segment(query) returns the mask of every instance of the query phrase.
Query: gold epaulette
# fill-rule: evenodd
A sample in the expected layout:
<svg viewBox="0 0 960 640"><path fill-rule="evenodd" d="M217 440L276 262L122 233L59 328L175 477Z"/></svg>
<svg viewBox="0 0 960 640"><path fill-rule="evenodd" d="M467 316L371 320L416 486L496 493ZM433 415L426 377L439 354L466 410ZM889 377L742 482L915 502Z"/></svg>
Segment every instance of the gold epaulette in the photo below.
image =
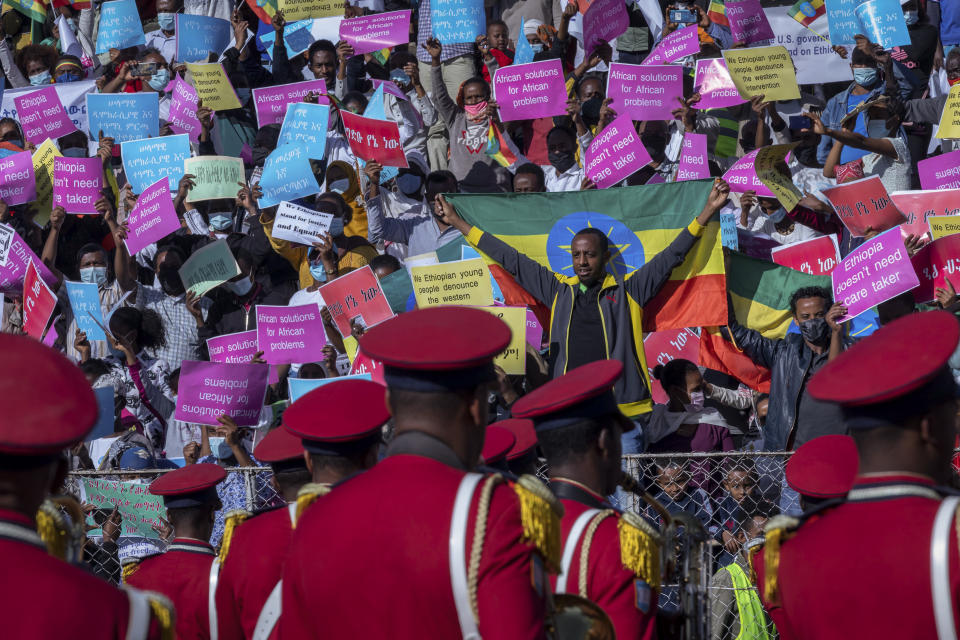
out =
<svg viewBox="0 0 960 640"><path fill-rule="evenodd" d="M525 474L521 476L512 485L519 499L521 508L521 520L523 528L523 540L532 542L540 552L549 571L559 572L562 551L560 529L560 521L564 512L563 506L544 483L534 476Z"/></svg>
<svg viewBox="0 0 960 640"><path fill-rule="evenodd" d="M37 528L37 532L46 546L48 553L53 556L71 563L79 562L86 536L83 529L85 516L76 500L68 496L54 496L44 500L37 512L35 517ZM68 514L70 520L62 514L61 508Z"/></svg>
<svg viewBox="0 0 960 640"><path fill-rule="evenodd" d="M150 608L151 618L156 621L160 640L173 640L177 637L175 631L176 617L175 609L171 600L162 594L152 591L134 590L131 591L137 591L145 597Z"/></svg>
<svg viewBox="0 0 960 640"><path fill-rule="evenodd" d="M622 564L649 585L652 589L659 590L661 583L660 558L661 554L662 538L658 531L641 517L631 512L623 512L618 521L619 538Z"/></svg>
<svg viewBox="0 0 960 640"><path fill-rule="evenodd" d="M235 528L252 515L251 512L244 510L231 510L225 514L223 535L221 540L221 544L218 556L218 562L222 565L227 557Z"/></svg>
<svg viewBox="0 0 960 640"><path fill-rule="evenodd" d="M140 567L140 559L130 558L122 562L121 583L126 584L129 577L133 575Z"/></svg>
<svg viewBox="0 0 960 640"><path fill-rule="evenodd" d="M765 528L764 559L764 599L767 604L772 605L779 604L779 592L778 575L781 545L792 536L799 525L799 519L784 515L779 515L770 519Z"/></svg>
<svg viewBox="0 0 960 640"><path fill-rule="evenodd" d="M321 483L314 483L310 482L301 487L297 494L294 527L301 517L304 511L318 498L325 495L331 491L331 484Z"/></svg>

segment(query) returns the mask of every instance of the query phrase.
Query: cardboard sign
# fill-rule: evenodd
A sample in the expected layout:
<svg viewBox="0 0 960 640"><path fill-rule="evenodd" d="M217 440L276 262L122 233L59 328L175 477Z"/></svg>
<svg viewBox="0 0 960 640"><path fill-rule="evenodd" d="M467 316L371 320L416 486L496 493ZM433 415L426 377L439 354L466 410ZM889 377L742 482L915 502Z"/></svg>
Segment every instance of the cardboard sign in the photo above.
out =
<svg viewBox="0 0 960 640"><path fill-rule="evenodd" d="M863 237L868 226L878 231L884 231L905 222L905 217L894 204L878 176L871 177L847 183L820 191L828 200L843 223L854 237Z"/></svg>
<svg viewBox="0 0 960 640"><path fill-rule="evenodd" d="M493 306L493 294L488 270L482 259L471 259L437 264L409 267L414 293L418 308L449 305L476 306Z"/></svg>
<svg viewBox="0 0 960 640"><path fill-rule="evenodd" d="M615 185L649 163L651 158L640 139L629 116L620 115L599 133L590 144L585 155L584 173L599 188L605 188Z"/></svg>
<svg viewBox="0 0 960 640"><path fill-rule="evenodd" d="M329 231L331 223L334 218L333 214L318 211L285 201L280 203L274 221L272 232L274 238L312 246L321 236Z"/></svg>
<svg viewBox="0 0 960 640"><path fill-rule="evenodd" d="M930 230L928 220L933 216L955 216L960 214L960 189L904 191L891 193L890 197L896 207L906 217L906 221L900 225L902 234L907 235L925 236Z"/></svg>
<svg viewBox="0 0 960 640"><path fill-rule="evenodd" d="M763 11L760 0L728 0L724 3L725 12L734 41L749 44L773 39L775 35Z"/></svg>
<svg viewBox="0 0 960 640"><path fill-rule="evenodd" d="M71 120L78 130L86 132L90 130L86 101L86 96L97 88L94 80L82 80L74 82L56 84L52 85L56 91L60 101ZM3 88L0 98L0 117L9 117L19 121L19 116L16 106L16 97L44 90L42 88L28 86L17 88L7 87Z"/></svg>
<svg viewBox="0 0 960 640"><path fill-rule="evenodd" d="M931 235L934 240L958 233L960 233L960 215L953 215L951 216L932 216L927 219L930 229Z"/></svg>
<svg viewBox="0 0 960 640"><path fill-rule="evenodd" d="M509 326L511 333L511 339L506 349L494 358L494 365L501 367L507 375L525 375L526 353L527 316L527 307L494 306L492 307L482 307L483 310L495 315Z"/></svg>
<svg viewBox="0 0 960 640"><path fill-rule="evenodd" d="M202 15L194 15L182 13L175 13L176 61L180 63L188 63L207 62L211 53L219 57L230 44L233 37L232 28L229 21L219 18Z"/></svg>
<svg viewBox="0 0 960 640"><path fill-rule="evenodd" d="M611 63L608 76L606 96L612 99L611 108L619 115L628 115L635 121L652 120L668 120L673 118L672 111L678 107L677 99L683 97L682 68L678 66L654 65L637 65L618 63Z"/></svg>
<svg viewBox="0 0 960 640"><path fill-rule="evenodd" d="M369 328L395 316L372 269L367 265L337 278L320 287L319 291L341 335L347 336L352 334L352 322L358 322L363 328Z"/></svg>
<svg viewBox="0 0 960 640"><path fill-rule="evenodd" d="M898 229L891 229L865 242L847 255L831 273L835 301L845 304L849 312L840 321L845 322L877 305L902 293L918 287L920 283Z"/></svg>
<svg viewBox="0 0 960 640"><path fill-rule="evenodd" d="M645 358L651 384L651 395L655 403L665 404L670 400L660 382L653 377L653 369L658 365L665 365L676 358L685 359L696 364L699 360L699 336L688 329L677 329L646 333L644 337L643 346Z"/></svg>
<svg viewBox="0 0 960 640"><path fill-rule="evenodd" d="M13 243L15 232L13 228L5 224L0 223L0 266L6 265L10 249Z"/></svg>
<svg viewBox="0 0 960 640"><path fill-rule="evenodd" d="M278 124L283 122L289 104L302 102L304 97L311 92L318 95L320 104L330 105L327 96L326 80L320 79L275 86L252 89L252 95L258 127L262 128L270 124Z"/></svg>
<svg viewBox="0 0 960 640"><path fill-rule="evenodd" d="M935 137L939 139L955 139L960 138L960 83L951 87L945 104L942 111L938 128L936 132Z"/></svg>
<svg viewBox="0 0 960 640"><path fill-rule="evenodd" d="M869 0L855 7L854 13L861 27L859 33L867 36L870 42L879 44L886 49L911 45L911 39L899 0Z"/></svg>
<svg viewBox="0 0 960 640"><path fill-rule="evenodd" d="M199 156L188 158L184 161L184 173L194 175L195 186L188 192L187 201L192 203L212 199L235 199L239 187L238 183L245 183L243 159L224 156Z"/></svg>
<svg viewBox="0 0 960 640"><path fill-rule="evenodd" d="M726 67L725 60L718 58L697 60L695 83L695 92L700 93L700 99L692 107L699 109L724 108L742 104L748 100L741 97Z"/></svg>
<svg viewBox="0 0 960 640"><path fill-rule="evenodd" d="M960 149L922 160L917 163L917 169L919 176L921 188L925 190L954 189L960 188Z"/></svg>
<svg viewBox="0 0 960 640"><path fill-rule="evenodd" d="M820 275L829 275L840 261L840 255L838 243L835 235L831 234L771 249L771 257L773 262L807 274Z"/></svg>
<svg viewBox="0 0 960 640"><path fill-rule="evenodd" d="M295 402L303 396L313 390L328 384L350 379L372 381L372 377L370 373L361 373L361 374L341 376L337 377L312 379L296 378L288 378L288 382L289 398L291 403Z"/></svg>
<svg viewBox="0 0 960 640"><path fill-rule="evenodd" d="M110 0L101 4L95 53L99 54L108 53L110 49L122 49L146 44L145 36L135 0Z"/></svg>
<svg viewBox="0 0 960 640"><path fill-rule="evenodd" d="M410 39L409 33L411 10L371 14L343 20L339 27L340 39L353 46L355 55L360 55L399 45L408 43Z"/></svg>
<svg viewBox="0 0 960 640"><path fill-rule="evenodd" d="M625 32L629 26L630 22L625 3L621 0L593 0L587 10L583 13L582 24L584 38L583 47L585 52L592 53L601 42L610 42Z"/></svg>
<svg viewBox="0 0 960 640"><path fill-rule="evenodd" d="M84 493L84 502L92 505L101 510L112 511L115 506L122 517L121 528L121 536L159 539L159 533L153 527L162 528L162 522L167 516L162 497L149 493L149 483L142 482L109 480L101 477L86 477L82 478Z"/></svg>
<svg viewBox="0 0 960 640"><path fill-rule="evenodd" d="M263 194L258 202L260 209L276 205L283 201L289 201L319 193L320 189L309 162L308 152L302 145L288 144L276 148L267 158L259 181Z"/></svg>
<svg viewBox="0 0 960 640"><path fill-rule="evenodd" d="M257 330L252 330L217 336L207 340L207 348L210 361L228 363L250 363L254 356L258 352L257 343ZM274 384L279 382L279 375L276 367L270 366L270 372L268 378L268 384Z"/></svg>
<svg viewBox="0 0 960 640"><path fill-rule="evenodd" d="M341 111L341 117L351 149L356 156L366 161L375 161L384 166L407 168L408 165L397 123L392 121L375 119L354 114L347 111Z"/></svg>
<svg viewBox="0 0 960 640"><path fill-rule="evenodd" d="M826 31L826 24L822 17L818 22L812 23L809 29L794 19L783 6L771 6L763 10L777 38L776 42L786 48L796 70L796 81L800 84L813 84L852 80L852 71L849 64L849 59L845 60L832 50L831 43L818 34ZM848 45L848 51L852 49L851 41Z"/></svg>
<svg viewBox="0 0 960 640"><path fill-rule="evenodd" d="M829 39L833 45L847 45L855 43L855 35L862 33L860 24L854 12L862 0L829 0L825 2L827 19L829 26Z"/></svg>
<svg viewBox="0 0 960 640"><path fill-rule="evenodd" d="M172 202L170 190L166 179L162 178L142 192L127 219L128 232L125 244L130 255L135 255L152 244L179 230L181 225Z"/></svg>
<svg viewBox="0 0 960 640"><path fill-rule="evenodd" d="M48 138L34 152L32 160L36 191L36 206L40 213L33 220L39 224L45 222L49 217L49 213L52 209L52 205L54 178L53 172L55 159L62 156L56 144Z"/></svg>
<svg viewBox="0 0 960 640"><path fill-rule="evenodd" d="M220 239L195 251L183 264L178 272L185 287L196 295L201 296L223 283L240 274L240 269L225 239Z"/></svg>
<svg viewBox="0 0 960 640"><path fill-rule="evenodd" d="M755 158L754 166L758 179L772 192L787 211L793 210L804 196L792 182L789 170L785 163L786 156L796 147L798 143L789 144L773 145L760 148ZM787 173L784 173L777 169L781 169Z"/></svg>
<svg viewBox="0 0 960 640"><path fill-rule="evenodd" d="M159 109L158 94L154 92L103 94L87 94L86 101L91 139L96 140L101 130L106 138L111 136L116 144L140 139L159 136Z"/></svg>
<svg viewBox="0 0 960 640"><path fill-rule="evenodd" d="M71 308L78 328L87 335L88 340L106 340L106 335L101 327L106 325L103 315L100 300L98 287L97 283L90 283L65 281L66 288Z"/></svg>
<svg viewBox="0 0 960 640"><path fill-rule="evenodd" d="M197 142L203 128L196 115L199 98L195 88L183 80L180 76L176 76L171 95L168 123L175 133L187 134L191 141Z"/></svg>
<svg viewBox="0 0 960 640"><path fill-rule="evenodd" d="M181 364L179 390L174 418L185 422L204 425L219 425L218 418L225 415L233 419L238 426L256 426L259 421L267 386L268 366L264 364L244 363L228 363L184 360Z"/></svg>
<svg viewBox="0 0 960 640"><path fill-rule="evenodd" d="M954 234L933 241L922 247L919 252L912 257L911 261L915 274L918 279L919 285L913 292L915 301L920 304L934 301L936 288L947 288L947 279L960 288L960 235Z"/></svg>
<svg viewBox="0 0 960 640"><path fill-rule="evenodd" d="M707 135L687 132L684 135L675 180L677 181L705 179L710 177L707 149Z"/></svg>
<svg viewBox="0 0 960 640"><path fill-rule="evenodd" d="M278 0L278 6L280 10L284 12L284 18L289 21L303 20L313 18L321 18L331 16L343 15L343 4L342 0Z"/></svg>
<svg viewBox="0 0 960 640"><path fill-rule="evenodd" d="M179 187L179 183L184 174L185 161L191 157L190 143L188 133L126 142L122 146L122 156L124 169L127 179L135 193L139 194L164 177L168 179L169 190L174 193Z"/></svg>
<svg viewBox="0 0 960 640"><path fill-rule="evenodd" d="M758 178L755 169L755 161L760 149L756 149L739 158L723 175L722 179L728 183L732 192L743 193L749 190L755 191L757 196L774 198L778 197Z"/></svg>
<svg viewBox="0 0 960 640"><path fill-rule="evenodd" d="M286 145L297 145L305 147L309 158L318 159L324 159L328 127L330 106L326 105L317 105L306 103L299 103L290 105L283 120L277 144L278 147Z"/></svg>
<svg viewBox="0 0 960 640"><path fill-rule="evenodd" d="M216 111L238 109L242 106L233 87L228 78L221 63L197 64L187 63L187 68L190 73L199 98L204 106Z"/></svg>
<svg viewBox="0 0 960 640"><path fill-rule="evenodd" d="M739 251L739 239L737 227L737 218L738 214L734 212L726 212L722 211L718 214L721 230L721 242L722 246L735 251Z"/></svg>
<svg viewBox="0 0 960 640"><path fill-rule="evenodd" d="M494 73L493 84L494 95L499 107L500 118L504 122L562 115L565 113L567 98L562 64L559 58L532 63L498 68Z"/></svg>
<svg viewBox="0 0 960 640"><path fill-rule="evenodd" d="M483 0L431 0L430 4L431 32L444 45L463 43L474 43L477 36L486 33L486 22Z"/></svg>
<svg viewBox="0 0 960 640"><path fill-rule="evenodd" d="M48 322L57 303L56 296L49 286L42 279L35 263L31 260L27 267L24 285L23 302L23 332L36 339L41 340Z"/></svg>
<svg viewBox="0 0 960 640"><path fill-rule="evenodd" d="M20 124L26 140L37 145L49 138L55 139L74 132L77 128L69 117L62 104L55 88L51 86L30 93L18 96L14 99L17 109Z"/></svg>
<svg viewBox="0 0 960 640"><path fill-rule="evenodd" d="M23 291L26 273L28 265L32 262L39 271L42 279L47 284L53 286L58 282L57 277L44 265L42 261L30 248L16 232L11 230L12 234L9 247L6 253L6 261L0 261L0 293L20 295Z"/></svg>
<svg viewBox="0 0 960 640"><path fill-rule="evenodd" d="M700 47L697 24L675 30L663 38L656 46L649 56L643 60L642 65L662 65L674 62L688 56L695 55L700 52Z"/></svg>
<svg viewBox="0 0 960 640"><path fill-rule="evenodd" d="M317 362L323 360L323 348L326 344L326 336L318 304L308 304L297 306L266 306L260 305L256 307L258 350L264 352L263 359L270 364L284 364Z"/></svg>
<svg viewBox="0 0 960 640"><path fill-rule="evenodd" d="M63 207L67 213L78 214L99 214L94 204L100 198L103 187L103 166L100 157L86 158L77 158L55 157L54 165L53 207Z"/></svg>
<svg viewBox="0 0 960 640"><path fill-rule="evenodd" d="M37 197L33 159L30 151L24 151L0 159L0 199L9 206L14 206L34 201Z"/></svg>
<svg viewBox="0 0 960 640"><path fill-rule="evenodd" d="M789 54L783 46L773 46L744 49L735 49L723 51L728 71L741 96L748 98L762 94L765 101L773 101L801 99L793 64Z"/></svg>

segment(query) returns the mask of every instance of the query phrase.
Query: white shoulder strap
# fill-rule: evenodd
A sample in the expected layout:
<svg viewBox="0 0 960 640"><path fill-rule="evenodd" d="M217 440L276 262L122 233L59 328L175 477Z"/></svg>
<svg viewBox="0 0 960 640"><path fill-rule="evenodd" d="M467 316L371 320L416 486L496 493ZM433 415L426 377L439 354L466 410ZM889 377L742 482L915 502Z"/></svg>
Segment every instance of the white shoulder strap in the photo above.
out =
<svg viewBox="0 0 960 640"><path fill-rule="evenodd" d="M468 591L466 549L467 524L474 493L484 475L468 472L462 479L457 492L453 508L449 539L449 563L452 588L458 617L464 640L481 640L478 625L469 602Z"/></svg>
<svg viewBox="0 0 960 640"><path fill-rule="evenodd" d="M590 520L596 515L600 513L601 509L588 509L581 514L575 521L571 529L565 542L562 555L560 572L557 578L555 593L560 594L566 593L567 580L569 571L576 548L581 537Z"/></svg>
<svg viewBox="0 0 960 640"><path fill-rule="evenodd" d="M269 595L258 617L252 637L252 640L267 640L270 636L275 626L279 619L282 607L281 601L282 585L282 579L275 586Z"/></svg>
<svg viewBox="0 0 960 640"><path fill-rule="evenodd" d="M147 640L151 618L149 601L145 593L133 588L124 586L124 590L127 595L130 607L128 623L126 636L126 640Z"/></svg>
<svg viewBox="0 0 960 640"><path fill-rule="evenodd" d="M297 504L295 500L287 505L288 512L292 528L296 526L296 516Z"/></svg>
<svg viewBox="0 0 960 640"><path fill-rule="evenodd" d="M209 634L210 640L218 640L218 625L215 595L219 576L220 564L219 559L215 557L211 565L209 577L208 609L209 625Z"/></svg>
<svg viewBox="0 0 960 640"><path fill-rule="evenodd" d="M953 611L953 596L950 585L950 572L949 563L952 532L956 510L960 500L959 496L950 496L942 501L935 518L931 543L930 557L933 601L935 620L939 640L957 640L956 629Z"/></svg>

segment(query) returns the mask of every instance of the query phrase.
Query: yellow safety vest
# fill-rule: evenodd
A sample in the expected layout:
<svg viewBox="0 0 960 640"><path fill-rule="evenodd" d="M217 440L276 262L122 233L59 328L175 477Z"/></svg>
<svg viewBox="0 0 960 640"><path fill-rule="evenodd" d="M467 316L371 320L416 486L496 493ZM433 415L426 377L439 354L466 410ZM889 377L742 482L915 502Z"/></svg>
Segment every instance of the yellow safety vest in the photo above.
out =
<svg viewBox="0 0 960 640"><path fill-rule="evenodd" d="M738 564L734 563L724 567L731 575L740 623L740 632L735 640L770 640L771 637L767 629L766 617L757 593L743 569Z"/></svg>

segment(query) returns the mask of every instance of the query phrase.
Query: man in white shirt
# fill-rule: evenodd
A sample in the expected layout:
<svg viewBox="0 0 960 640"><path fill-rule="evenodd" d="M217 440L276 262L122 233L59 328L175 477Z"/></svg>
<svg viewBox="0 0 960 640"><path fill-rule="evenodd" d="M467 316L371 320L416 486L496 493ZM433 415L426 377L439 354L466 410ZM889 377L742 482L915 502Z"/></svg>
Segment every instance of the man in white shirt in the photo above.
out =
<svg viewBox="0 0 960 640"><path fill-rule="evenodd" d="M160 28L145 34L146 48L156 48L168 63L172 63L176 56L175 15L181 8L181 0L157 0L157 17Z"/></svg>

